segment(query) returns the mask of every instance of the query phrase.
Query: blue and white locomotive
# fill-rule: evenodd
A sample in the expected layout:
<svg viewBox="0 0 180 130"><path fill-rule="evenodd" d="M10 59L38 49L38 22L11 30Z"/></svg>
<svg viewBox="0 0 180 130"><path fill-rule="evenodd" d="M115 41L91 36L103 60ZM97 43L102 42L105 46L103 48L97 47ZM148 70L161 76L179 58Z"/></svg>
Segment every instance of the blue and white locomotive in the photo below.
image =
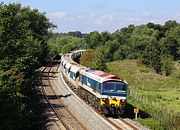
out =
<svg viewBox="0 0 180 130"><path fill-rule="evenodd" d="M79 51L74 51L70 53L63 55L61 59L61 64L60 64L62 71L63 76L65 80L72 89L80 96L86 101L92 105L95 108L101 112L105 114L119 115L123 114L125 105L126 105L126 101L128 90L128 86L127 82L123 79L115 75L109 74L102 71L90 69L83 66L82 66L73 60L79 58L81 55L85 50L77 50Z"/></svg>

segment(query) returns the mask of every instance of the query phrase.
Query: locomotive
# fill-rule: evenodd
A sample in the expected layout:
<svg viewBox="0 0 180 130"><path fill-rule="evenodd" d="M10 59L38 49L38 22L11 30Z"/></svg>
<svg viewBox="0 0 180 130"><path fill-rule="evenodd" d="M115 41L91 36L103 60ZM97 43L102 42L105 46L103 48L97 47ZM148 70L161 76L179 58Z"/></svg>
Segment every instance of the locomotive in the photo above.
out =
<svg viewBox="0 0 180 130"><path fill-rule="evenodd" d="M76 51L72 51L69 53L65 54L62 56L60 64L62 72L63 77L69 86L82 98L96 109L102 113L106 115L120 115L124 113L125 107L127 100L126 101L128 90L128 85L126 81L118 76L103 72L104 71L95 70L81 65L76 62L85 51L86 50L78 50Z"/></svg>

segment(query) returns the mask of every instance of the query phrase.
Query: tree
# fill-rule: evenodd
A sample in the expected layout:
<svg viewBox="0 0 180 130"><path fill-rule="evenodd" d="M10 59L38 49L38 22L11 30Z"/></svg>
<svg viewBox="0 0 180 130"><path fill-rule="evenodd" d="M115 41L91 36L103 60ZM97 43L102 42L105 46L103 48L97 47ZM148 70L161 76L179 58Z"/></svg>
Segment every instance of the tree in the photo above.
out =
<svg viewBox="0 0 180 130"><path fill-rule="evenodd" d="M172 58L169 56L165 55L161 55L161 67L162 65L161 69L161 73L167 76L169 76L171 74L172 64Z"/></svg>
<svg viewBox="0 0 180 130"><path fill-rule="evenodd" d="M82 38L83 34L79 31L71 32L71 31L66 34L69 36L70 36Z"/></svg>
<svg viewBox="0 0 180 130"><path fill-rule="evenodd" d="M128 56L129 50L130 50L129 46L125 45L120 45L118 50L116 52L115 50L114 56L114 60L123 60L127 58Z"/></svg>
<svg viewBox="0 0 180 130"><path fill-rule="evenodd" d="M94 69L103 70L103 71L107 69L106 65L103 58L101 57L101 53L99 53L96 51L91 49L89 50L88 50L85 52L83 54L80 58L80 64L84 66L89 67Z"/></svg>
<svg viewBox="0 0 180 130"><path fill-rule="evenodd" d="M113 40L111 38L111 34L107 32L102 32L101 35L101 41L103 44L110 40Z"/></svg>
<svg viewBox="0 0 180 130"><path fill-rule="evenodd" d="M105 59L108 61L112 61L114 56L115 51L118 50L119 46L119 43L117 41L113 40L114 41L107 41L105 45L106 50L104 55L106 55Z"/></svg>
<svg viewBox="0 0 180 130"><path fill-rule="evenodd" d="M47 50L47 46L46 41L48 38L48 30L52 27L54 27L45 16L45 15L39 12L35 9L31 9L28 7L22 7L21 4L12 4L6 5L2 3L0 5L0 68L0 107L1 111L0 116L0 129L11 129L15 130L24 129L38 129L39 124L35 121L41 113L38 113L37 106L32 103L33 101L37 102L39 99L37 98L35 99L37 93L36 93L34 88L36 84L34 77L35 75L35 71L38 67L46 58Z"/></svg>
<svg viewBox="0 0 180 130"><path fill-rule="evenodd" d="M157 42L153 42L148 45L146 47L143 53L141 58L142 62L155 69L157 73L160 73L161 71L161 64L160 53L159 46L155 43Z"/></svg>
<svg viewBox="0 0 180 130"><path fill-rule="evenodd" d="M167 22L166 20L164 27L165 29L169 30L177 26L178 25L180 25L174 20L168 20Z"/></svg>
<svg viewBox="0 0 180 130"><path fill-rule="evenodd" d="M85 39L86 47L90 49L95 49L99 44L100 46L101 40L101 34L99 32L95 31L94 32L90 32L90 34L86 36L85 35Z"/></svg>
<svg viewBox="0 0 180 130"><path fill-rule="evenodd" d="M55 36L49 39L48 41L49 53L49 57L53 57L53 56L58 54L61 53L66 53L72 50L76 49L84 47L83 46L83 42L82 44L83 40L82 42L83 39L81 38L70 36L62 36L58 35L57 37L55 34Z"/></svg>
<svg viewBox="0 0 180 130"><path fill-rule="evenodd" d="M163 54L172 56L172 58L177 60L179 58L178 49L180 47L180 43L178 43L177 39L173 36L168 36L164 38L161 40L161 53Z"/></svg>

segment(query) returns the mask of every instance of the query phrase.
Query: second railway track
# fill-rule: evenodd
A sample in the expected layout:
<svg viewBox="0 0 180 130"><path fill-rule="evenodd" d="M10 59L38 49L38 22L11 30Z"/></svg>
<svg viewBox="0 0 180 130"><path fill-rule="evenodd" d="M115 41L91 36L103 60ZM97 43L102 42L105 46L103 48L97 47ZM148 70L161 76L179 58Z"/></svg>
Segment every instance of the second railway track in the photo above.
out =
<svg viewBox="0 0 180 130"><path fill-rule="evenodd" d="M59 99L64 96L62 95L56 95L56 94L51 84L50 80L53 80L54 75L57 70L58 70L58 66L53 64L49 64L49 65L43 68L42 73L42 79L41 77L42 85L42 89L46 99L51 108L55 114L57 118L61 123L63 125L60 125L56 123L59 128L60 129L64 129L69 130L73 129L74 130L85 130L86 128L69 112L63 104L63 102ZM68 96L70 95L65 95Z"/></svg>

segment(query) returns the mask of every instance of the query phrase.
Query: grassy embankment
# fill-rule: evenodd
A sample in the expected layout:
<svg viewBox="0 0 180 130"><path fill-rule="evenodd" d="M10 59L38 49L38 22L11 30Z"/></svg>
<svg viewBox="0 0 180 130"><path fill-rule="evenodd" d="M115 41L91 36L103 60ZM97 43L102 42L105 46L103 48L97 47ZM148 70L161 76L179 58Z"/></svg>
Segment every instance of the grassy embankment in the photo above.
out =
<svg viewBox="0 0 180 130"><path fill-rule="evenodd" d="M174 126L170 124L178 125L177 124L176 119L179 119L179 116L174 119L174 115L179 114L180 110L180 65L175 64L177 65L172 66L172 72L171 76L165 76L158 74L157 74L152 70L136 60L126 60L122 61L117 61L109 63L107 65L110 72L111 73L118 75L123 78L128 82L130 90L130 95L128 99L128 102L133 105L133 106L138 107L143 111L149 113L151 118L142 119L138 119L138 121L153 128L170 128ZM169 113L172 117L174 123L172 123L172 119L169 117ZM169 118L166 117L168 116ZM161 119L164 118L166 119Z"/></svg>

